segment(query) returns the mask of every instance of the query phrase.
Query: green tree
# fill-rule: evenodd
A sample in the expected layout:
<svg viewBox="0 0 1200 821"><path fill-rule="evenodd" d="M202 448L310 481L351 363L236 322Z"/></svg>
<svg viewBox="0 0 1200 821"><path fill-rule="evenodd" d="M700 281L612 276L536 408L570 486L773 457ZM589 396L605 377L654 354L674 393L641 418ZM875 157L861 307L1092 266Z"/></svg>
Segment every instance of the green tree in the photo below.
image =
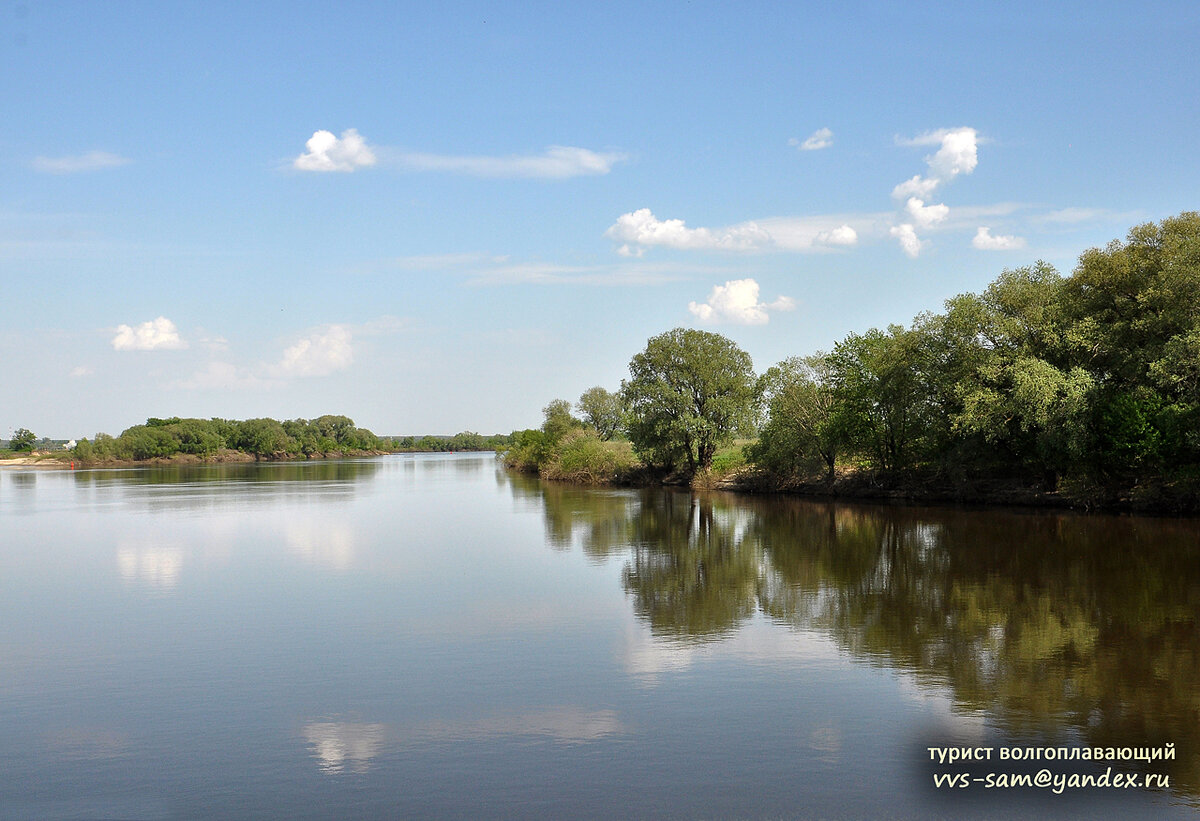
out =
<svg viewBox="0 0 1200 821"><path fill-rule="evenodd" d="M609 441L621 427L624 411L620 395L609 391L598 385L585 391L576 406L584 421L595 429L603 441Z"/></svg>
<svg viewBox="0 0 1200 821"><path fill-rule="evenodd" d="M622 382L622 397L629 414L629 436L637 454L650 464L669 470L685 465L689 475L710 466L717 448L739 431L751 428L757 396L756 381L750 356L725 336L696 330L678 328L650 339L644 352L635 355L629 365L630 379Z"/></svg>
<svg viewBox="0 0 1200 821"><path fill-rule="evenodd" d="M32 451L37 439L36 435L27 429L23 428L17 428L10 439L9 447L14 451L23 452Z"/></svg>
<svg viewBox="0 0 1200 821"><path fill-rule="evenodd" d="M542 430L551 445L558 442L567 432L580 426L582 422L571 415L571 404L565 399L555 399L543 408L544 421L542 426Z"/></svg>
<svg viewBox="0 0 1200 821"><path fill-rule="evenodd" d="M769 414L756 442L749 448L748 457L754 462L779 477L788 478L805 474L823 465L827 478L833 477L842 437L836 422L836 400L829 378L829 361L823 353L807 357L792 357L769 369L760 380L760 389Z"/></svg>
<svg viewBox="0 0 1200 821"><path fill-rule="evenodd" d="M890 325L886 333L875 328L862 335L852 334L837 344L828 358L829 378L837 408L837 426L843 433L849 446L868 458L874 465L885 470L905 468L913 464L920 452L930 413L927 390L921 379L920 335L897 325Z"/></svg>

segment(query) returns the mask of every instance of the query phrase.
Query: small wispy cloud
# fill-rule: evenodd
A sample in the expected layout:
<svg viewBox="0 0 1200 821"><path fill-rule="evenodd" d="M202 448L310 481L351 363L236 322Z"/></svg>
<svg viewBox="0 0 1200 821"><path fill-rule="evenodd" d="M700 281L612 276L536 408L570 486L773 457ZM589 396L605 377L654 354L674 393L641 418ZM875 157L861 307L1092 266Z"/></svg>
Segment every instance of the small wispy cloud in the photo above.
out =
<svg viewBox="0 0 1200 821"><path fill-rule="evenodd" d="M824 149L833 145L833 133L831 129L823 127L814 132L807 138L802 141L796 138L789 139L789 145L793 146L802 151L808 151Z"/></svg>
<svg viewBox="0 0 1200 821"><path fill-rule="evenodd" d="M849 224L844 224L836 228L818 232L813 239L815 244L827 246L855 246L858 241L858 233Z"/></svg>
<svg viewBox="0 0 1200 821"><path fill-rule="evenodd" d="M759 249L771 242L770 234L752 221L721 229L697 228L688 228L683 220L677 219L659 220L648 207L620 215L616 222L605 231L605 236L623 244L617 251L623 255L635 255L635 247L659 246L677 249L704 250L748 251Z"/></svg>
<svg viewBox="0 0 1200 821"><path fill-rule="evenodd" d="M92 375L94 370L88 366L80 365L82 366L77 366L70 371L69 376L73 378L79 378Z"/></svg>
<svg viewBox="0 0 1200 821"><path fill-rule="evenodd" d="M32 162L32 167L38 171L54 174L67 174L89 172L131 164L131 159L113 153L102 151L91 151L84 154L59 157L38 156Z"/></svg>
<svg viewBox="0 0 1200 821"><path fill-rule="evenodd" d="M680 250L711 250L729 252L789 251L794 252L828 252L857 245L860 232L878 219L880 215L831 215L808 217L770 217L719 228L689 227L680 219L658 219L647 207L621 215L605 232L606 237L622 244L615 249L619 255L640 258L649 247L662 247Z"/></svg>
<svg viewBox="0 0 1200 821"><path fill-rule="evenodd" d="M1026 243L1024 238L1011 235L991 235L989 227L981 226L972 240L972 246L977 249L984 250L1011 250L1024 248Z"/></svg>
<svg viewBox="0 0 1200 821"><path fill-rule="evenodd" d="M353 362L354 355L351 331L346 325L332 324L311 333L286 349L278 366L281 375L291 377L313 377L326 376L349 367Z"/></svg>
<svg viewBox="0 0 1200 821"><path fill-rule="evenodd" d="M914 259L919 256L925 243L917 236L913 225L907 223L891 227L889 231L890 235L898 240L901 248L907 256Z"/></svg>
<svg viewBox="0 0 1200 821"><path fill-rule="evenodd" d="M905 204L905 211L916 225L922 228L928 228L936 225L946 220L950 212L949 207L943 204L925 205L921 199L911 196Z"/></svg>
<svg viewBox="0 0 1200 821"><path fill-rule="evenodd" d="M617 152L597 152L586 148L570 146L550 146L539 154L498 156L474 155L445 155L429 153L387 151L386 158L407 169L417 171L438 171L490 178L526 178L557 179L608 174L616 164L628 158L625 154Z"/></svg>
<svg viewBox="0 0 1200 821"><path fill-rule="evenodd" d="M717 324L724 323L746 325L761 325L769 322L769 312L794 310L795 301L785 296L778 297L771 303L759 302L760 286L753 278L727 281L722 285L714 286L705 303L689 302L687 309L702 322Z"/></svg>
<svg viewBox="0 0 1200 821"><path fill-rule="evenodd" d="M183 349L189 347L181 337L173 321L161 316L153 320L141 323L135 327L123 324L116 327L116 333L110 342L115 350L164 350Z"/></svg>
<svg viewBox="0 0 1200 821"><path fill-rule="evenodd" d="M231 390L267 388L281 384L277 381L263 378L243 367L225 361L210 361L205 367L188 378L171 382L168 387L187 390Z"/></svg>
<svg viewBox="0 0 1200 821"><path fill-rule="evenodd" d="M298 170L317 172L352 172L358 168L370 166L376 164L376 156L365 140L355 129L351 128L343 132L340 138L329 131L318 129L306 143L306 152L295 158L292 166Z"/></svg>
<svg viewBox="0 0 1200 821"><path fill-rule="evenodd" d="M325 130L316 131L306 143L306 151L293 160L292 165L297 170L319 172L351 172L361 168L377 165L405 171L424 172L441 172L488 178L560 179L608 174L616 164L628 158L621 152L603 152L575 146L551 145L539 153L497 156L487 155L455 155L413 151L383 146L369 147L365 138L352 128L343 132L340 138Z"/></svg>

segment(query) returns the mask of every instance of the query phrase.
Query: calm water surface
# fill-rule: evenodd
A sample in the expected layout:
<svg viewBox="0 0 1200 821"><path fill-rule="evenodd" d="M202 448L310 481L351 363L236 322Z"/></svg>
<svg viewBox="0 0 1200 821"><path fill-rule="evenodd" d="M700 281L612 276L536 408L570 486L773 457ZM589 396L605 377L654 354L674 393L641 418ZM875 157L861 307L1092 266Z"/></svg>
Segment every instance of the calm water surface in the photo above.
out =
<svg viewBox="0 0 1200 821"><path fill-rule="evenodd" d="M366 461L87 471L0 470L0 819L344 818L1196 818L1200 804L1200 525L1198 521L832 504L680 492L570 488L504 474L490 455L402 455ZM1179 750L1175 761L1113 762L1113 772L1167 774L1169 789L935 789L934 773L1103 773L1108 764L1045 761L1029 769L1010 761L930 764L928 746L1000 746L1136 747L1171 743Z"/></svg>

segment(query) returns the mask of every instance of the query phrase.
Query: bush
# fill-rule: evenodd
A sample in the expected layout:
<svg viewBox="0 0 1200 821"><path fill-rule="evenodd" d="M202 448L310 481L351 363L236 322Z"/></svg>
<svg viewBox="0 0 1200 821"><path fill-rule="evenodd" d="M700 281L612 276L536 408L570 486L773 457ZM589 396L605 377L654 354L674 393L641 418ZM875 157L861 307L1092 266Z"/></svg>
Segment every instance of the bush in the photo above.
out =
<svg viewBox="0 0 1200 821"><path fill-rule="evenodd" d="M605 443L594 429L576 429L565 434L539 472L544 478L582 483L599 484L614 482L629 474L637 465L628 446L621 443Z"/></svg>

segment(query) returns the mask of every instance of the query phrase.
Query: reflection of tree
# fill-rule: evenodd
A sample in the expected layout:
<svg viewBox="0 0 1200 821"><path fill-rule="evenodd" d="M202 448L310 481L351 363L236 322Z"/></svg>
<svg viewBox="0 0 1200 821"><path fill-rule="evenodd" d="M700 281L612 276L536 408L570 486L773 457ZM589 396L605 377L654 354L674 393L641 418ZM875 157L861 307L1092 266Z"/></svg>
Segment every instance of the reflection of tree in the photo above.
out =
<svg viewBox="0 0 1200 821"><path fill-rule="evenodd" d="M314 460L283 462L240 462L192 465L166 465L131 468L77 470L71 474L76 483L81 485L110 482L132 485L208 484L235 481L241 484L284 482L346 482L374 477L382 465L378 459L345 460L337 459Z"/></svg>
<svg viewBox="0 0 1200 821"><path fill-rule="evenodd" d="M758 609L779 623L827 632L852 655L911 672L920 680L949 687L962 709L984 711L1012 732L1067 744L1063 729L1073 730L1087 746L1135 747L1175 742L1179 752L1175 762L1154 762L1155 771L1171 773L1173 785L1194 796L1200 792L1200 569L1195 561L1200 525L1191 521L986 511L962 511L821 503L790 499L737 499L722 494L694 498L683 492L644 491L613 495L544 484L533 479L518 492L543 503L550 540L567 547L577 539L591 556L628 555L622 581L637 614L657 636L699 641L728 634Z"/></svg>
<svg viewBox="0 0 1200 821"><path fill-rule="evenodd" d="M635 491L605 490L586 488L574 485L540 481L537 477L522 473L503 472L516 498L537 503L545 516L546 540L555 550L569 550L578 540L586 556L600 562L612 554L623 553L631 542L632 515L644 494Z"/></svg>
<svg viewBox="0 0 1200 821"><path fill-rule="evenodd" d="M624 589L633 596L635 613L648 622L654 634L678 637L714 637L727 633L754 613L759 567L759 555L740 538L737 518L731 511L715 508L711 496L692 497L679 493L664 493L645 496L632 518L632 556L623 573Z"/></svg>
<svg viewBox="0 0 1200 821"><path fill-rule="evenodd" d="M1200 716L1200 636L1197 632L1200 576L1188 560L1198 544L1195 524L1145 519L1087 518L1068 515L860 508L776 501L756 506L758 530L775 579L761 602L764 611L794 624L825 629L851 652L950 686L962 707L987 711L1010 730L1051 738L1064 725L1079 731L1087 745L1123 747L1176 742L1181 752L1169 769L1180 786L1193 793L1200 791L1200 760L1195 753Z"/></svg>

